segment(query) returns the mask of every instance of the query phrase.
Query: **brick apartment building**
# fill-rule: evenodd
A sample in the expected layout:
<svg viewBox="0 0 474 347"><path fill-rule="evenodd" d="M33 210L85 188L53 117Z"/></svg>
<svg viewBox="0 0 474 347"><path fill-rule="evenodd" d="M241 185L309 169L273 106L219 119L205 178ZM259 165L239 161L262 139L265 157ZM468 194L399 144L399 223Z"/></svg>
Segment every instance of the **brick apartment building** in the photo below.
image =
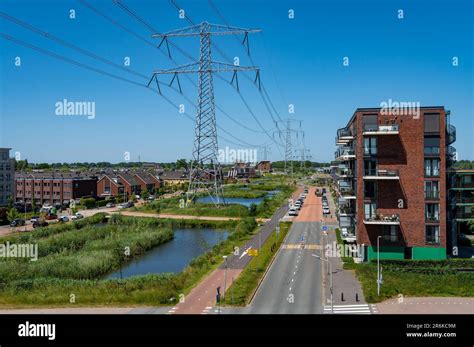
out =
<svg viewBox="0 0 474 347"><path fill-rule="evenodd" d="M446 259L447 235L446 229L447 219L447 178L446 174L447 168L454 162L455 150L451 145L455 140L455 127L449 124L449 113L442 107L420 107L419 115L388 115L380 108L358 108L345 127L337 131L336 144L338 148L335 155L339 165L336 175L337 181L336 187L339 225L346 238L354 237L358 245L363 246L363 260L373 260L377 255L377 239L380 243L380 258L385 259Z"/></svg>
<svg viewBox="0 0 474 347"><path fill-rule="evenodd" d="M20 172L15 174L15 202L22 203L31 204L34 198L36 205L42 205L46 203L53 205L59 204L66 205L72 200L78 199L82 197L97 197L97 177L93 176L71 173L49 172L44 172L22 173Z"/></svg>
<svg viewBox="0 0 474 347"><path fill-rule="evenodd" d="M0 206L7 205L10 198L14 196L14 160L10 156L10 148L0 148Z"/></svg>

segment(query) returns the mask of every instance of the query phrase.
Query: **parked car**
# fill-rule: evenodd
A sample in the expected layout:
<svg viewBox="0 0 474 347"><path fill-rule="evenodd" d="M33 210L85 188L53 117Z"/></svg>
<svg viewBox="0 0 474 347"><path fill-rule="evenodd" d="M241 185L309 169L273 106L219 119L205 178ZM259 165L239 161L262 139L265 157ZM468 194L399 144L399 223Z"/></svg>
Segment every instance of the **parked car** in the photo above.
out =
<svg viewBox="0 0 474 347"><path fill-rule="evenodd" d="M69 221L69 217L64 215L65 216L60 216L58 219L58 221L64 223Z"/></svg>
<svg viewBox="0 0 474 347"><path fill-rule="evenodd" d="M42 227L47 227L49 225L46 221L42 220L37 220L32 224L33 228Z"/></svg>
<svg viewBox="0 0 474 347"><path fill-rule="evenodd" d="M291 207L293 208L290 208L289 212L289 216L298 216L298 211L296 207Z"/></svg>
<svg viewBox="0 0 474 347"><path fill-rule="evenodd" d="M78 212L74 214L71 218L71 220L76 220L84 218L84 214L83 216L82 214Z"/></svg>
<svg viewBox="0 0 474 347"><path fill-rule="evenodd" d="M48 220L55 220L59 217L57 215L49 213L49 214L46 215L45 219Z"/></svg>
<svg viewBox="0 0 474 347"><path fill-rule="evenodd" d="M40 219L40 217L38 216L34 216L30 218L30 222L33 223Z"/></svg>
<svg viewBox="0 0 474 347"><path fill-rule="evenodd" d="M24 226L25 224L25 220L20 218L17 218L12 221L11 220L10 226L13 227Z"/></svg>
<svg viewBox="0 0 474 347"><path fill-rule="evenodd" d="M330 214L330 210L329 207L323 207L323 214Z"/></svg>
<svg viewBox="0 0 474 347"><path fill-rule="evenodd" d="M115 204L111 202L107 203L105 207L110 208L116 207L115 206Z"/></svg>

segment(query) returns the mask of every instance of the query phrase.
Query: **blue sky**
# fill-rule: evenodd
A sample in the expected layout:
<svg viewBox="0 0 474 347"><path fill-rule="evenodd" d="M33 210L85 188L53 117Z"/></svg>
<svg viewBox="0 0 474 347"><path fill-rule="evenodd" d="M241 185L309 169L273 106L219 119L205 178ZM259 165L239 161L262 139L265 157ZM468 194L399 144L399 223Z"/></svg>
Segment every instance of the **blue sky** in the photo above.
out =
<svg viewBox="0 0 474 347"><path fill-rule="evenodd" d="M228 23L236 26L263 29L262 33L250 35L253 62L261 68L262 81L278 114L272 112L274 118L290 116L303 121L306 147L311 150L313 160L328 161L333 159L335 131L344 125L357 107L376 107L389 99L401 101L419 101L422 106L443 105L451 111L451 121L457 128L458 159L474 159L473 80L473 4L471 0L431 1L339 1L285 1L213 0ZM0 38L0 147L10 147L32 162L123 161L125 152L130 152L131 160L154 161L173 161L177 158L191 158L194 124L158 95L143 88L79 68ZM173 63L157 50L116 27L76 1L44 1L0 0L0 10L45 31L118 64L123 64L124 57L131 57L131 69L150 77L153 70L173 67ZM217 111L217 122L221 127L249 145L236 145L220 139L219 146L237 149L270 143L270 160L282 159L282 151L259 127L235 91L220 79L215 78L215 102L231 116L258 132L253 132L239 126ZM141 83L148 83L145 79L97 61L0 18L0 32L80 62ZM167 1L142 1L127 0L122 1L158 30L164 32L189 25ZM275 126L255 85L241 75L239 82L242 94L268 133L272 136ZM133 20L110 1L87 0L96 8L150 41L154 41L146 27ZM206 0L179 0L179 4L194 22L206 21L223 24ZM59 116L55 114L55 103L63 100L95 102L96 116L93 120L83 116ZM233 37L215 37L215 44L229 57L239 56L242 65L252 65L241 46ZM198 58L197 38L179 38L172 41ZM183 97L165 87L162 92L176 104L184 104L188 113L194 115L192 107ZM182 79L183 92L195 103L197 91L187 80ZM173 55L179 64L188 63L187 58L171 47ZM404 19L397 19L397 9L404 9ZM295 104L295 114L288 114L288 104ZM214 48L214 60L225 61ZM453 68L452 57L459 57L459 66ZM75 20L69 18L69 9L77 11ZM295 19L288 19L288 9L294 9ZM21 57L21 67L14 66L15 57ZM349 67L343 67L343 57L349 57ZM231 80L232 75L222 74L223 79ZM232 137L218 130L227 140Z"/></svg>

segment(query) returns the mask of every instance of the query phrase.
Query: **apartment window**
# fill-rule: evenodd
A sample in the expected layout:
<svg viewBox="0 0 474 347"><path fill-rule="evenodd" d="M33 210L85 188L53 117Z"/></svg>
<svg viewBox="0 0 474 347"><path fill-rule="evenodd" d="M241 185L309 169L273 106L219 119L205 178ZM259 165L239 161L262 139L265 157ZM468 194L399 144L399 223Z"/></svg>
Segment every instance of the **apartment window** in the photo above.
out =
<svg viewBox="0 0 474 347"><path fill-rule="evenodd" d="M430 177L435 177L439 176L440 160L438 159L425 159L425 176Z"/></svg>
<svg viewBox="0 0 474 347"><path fill-rule="evenodd" d="M439 226L426 226L425 229L425 235L426 243L429 244L438 244L440 243L440 239Z"/></svg>
<svg viewBox="0 0 474 347"><path fill-rule="evenodd" d="M364 176L375 176L376 174L376 170L377 164L376 160L372 159L365 159L364 162Z"/></svg>
<svg viewBox="0 0 474 347"><path fill-rule="evenodd" d="M427 155L439 155L440 153L440 141L439 137L425 137L424 142L424 154Z"/></svg>
<svg viewBox="0 0 474 347"><path fill-rule="evenodd" d="M367 181L365 182L364 183L364 197L367 198L376 198L377 196L377 182Z"/></svg>
<svg viewBox="0 0 474 347"><path fill-rule="evenodd" d="M376 155L377 153L377 144L376 137L367 137L365 138L364 139L364 155Z"/></svg>
<svg viewBox="0 0 474 347"><path fill-rule="evenodd" d="M468 175L464 175L466 176L463 176L462 180L463 184L471 184L472 182L472 176Z"/></svg>
<svg viewBox="0 0 474 347"><path fill-rule="evenodd" d="M425 188L424 190L426 199L438 199L439 197L439 182L437 181L425 181Z"/></svg>
<svg viewBox="0 0 474 347"><path fill-rule="evenodd" d="M398 227L394 225L387 225L389 226L384 226L383 231L383 242L386 243L397 243L398 241Z"/></svg>
<svg viewBox="0 0 474 347"><path fill-rule="evenodd" d="M435 113L437 114L424 114L424 132L427 133L439 133L440 131L440 117L439 113Z"/></svg>
<svg viewBox="0 0 474 347"><path fill-rule="evenodd" d="M378 130L377 115L364 115L363 118L363 126L365 131L374 131Z"/></svg>
<svg viewBox="0 0 474 347"><path fill-rule="evenodd" d="M425 219L426 221L437 222L439 221L439 204L437 203L429 203L425 204Z"/></svg>
<svg viewBox="0 0 474 347"><path fill-rule="evenodd" d="M376 212L377 206L376 208L376 203L372 202L368 203L364 203L364 212L365 220L370 220L375 218L376 216Z"/></svg>

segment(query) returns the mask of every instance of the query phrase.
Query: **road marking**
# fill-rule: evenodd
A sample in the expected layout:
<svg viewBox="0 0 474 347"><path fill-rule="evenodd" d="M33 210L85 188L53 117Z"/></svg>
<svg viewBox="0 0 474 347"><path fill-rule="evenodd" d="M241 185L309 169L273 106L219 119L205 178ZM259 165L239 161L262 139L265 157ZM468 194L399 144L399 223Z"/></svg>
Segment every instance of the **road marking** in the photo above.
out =
<svg viewBox="0 0 474 347"><path fill-rule="evenodd" d="M377 309L375 305L363 304L359 304L357 305L334 305L333 310L334 314L370 314L377 313ZM332 310L330 305L325 305L324 308L324 314L331 314Z"/></svg>

